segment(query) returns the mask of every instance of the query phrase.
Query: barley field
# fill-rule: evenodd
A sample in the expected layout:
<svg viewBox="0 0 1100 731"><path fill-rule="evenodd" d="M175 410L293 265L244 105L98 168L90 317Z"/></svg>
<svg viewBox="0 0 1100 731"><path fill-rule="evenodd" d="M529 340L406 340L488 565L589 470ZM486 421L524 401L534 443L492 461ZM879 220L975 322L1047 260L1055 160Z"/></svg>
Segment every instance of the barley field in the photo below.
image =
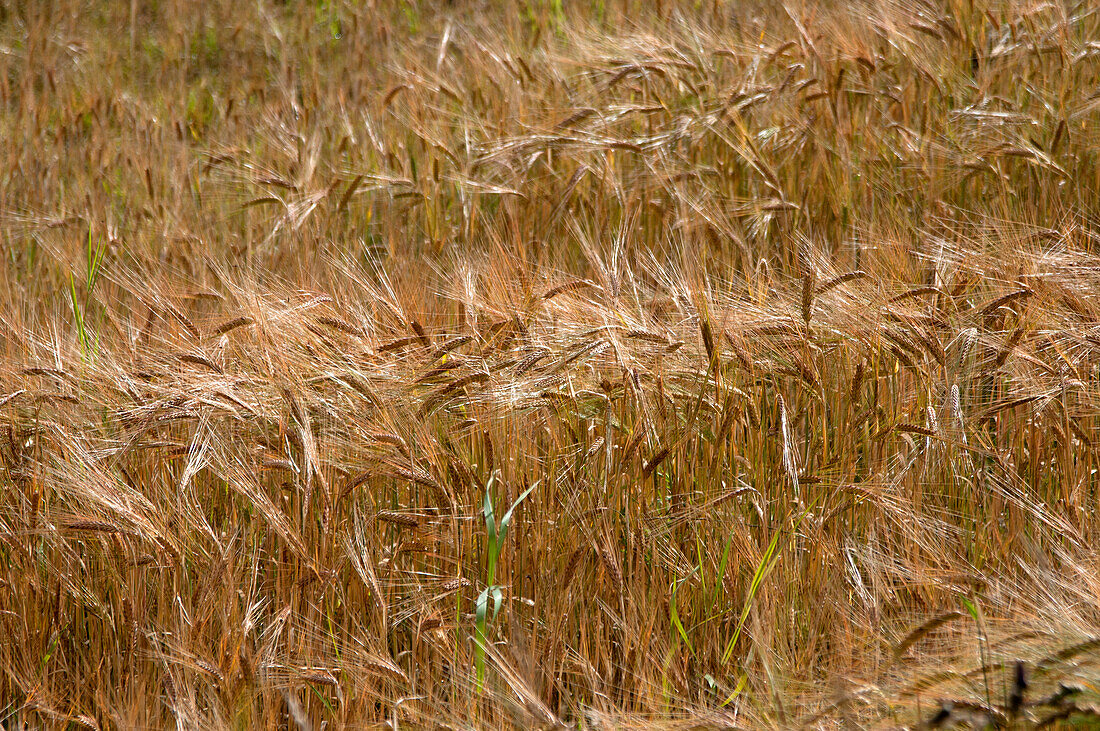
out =
<svg viewBox="0 0 1100 731"><path fill-rule="evenodd" d="M3 0L0 20L0 726L63 729L675 729L1098 728L1100 704L1100 6L1077 0L438 0Z"/></svg>

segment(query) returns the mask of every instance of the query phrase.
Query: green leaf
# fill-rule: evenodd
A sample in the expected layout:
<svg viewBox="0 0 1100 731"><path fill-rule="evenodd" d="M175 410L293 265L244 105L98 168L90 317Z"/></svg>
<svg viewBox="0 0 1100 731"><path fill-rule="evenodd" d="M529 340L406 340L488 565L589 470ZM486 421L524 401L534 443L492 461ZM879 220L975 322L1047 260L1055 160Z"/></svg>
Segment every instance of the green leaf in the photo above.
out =
<svg viewBox="0 0 1100 731"><path fill-rule="evenodd" d="M723 583L722 578L725 574L732 545L733 539L731 535L727 540L714 582L714 589L711 600L711 607L716 602Z"/></svg>
<svg viewBox="0 0 1100 731"><path fill-rule="evenodd" d="M774 567L780 557L777 551L780 538L785 534L781 529L774 534L755 571L745 603L733 636L727 645L722 658L722 664L727 663L732 655L735 646L739 638L749 614L756 593L764 580ZM793 522L790 531L791 535L797 531L802 521L816 503L816 498Z"/></svg>
<svg viewBox="0 0 1100 731"><path fill-rule="evenodd" d="M71 304L78 330L79 339L81 344L82 349L86 354L87 348L87 338L85 329L84 320L79 303L77 301L77 296L75 288L75 281L70 274L70 292L69 290Z"/></svg>
<svg viewBox="0 0 1100 731"><path fill-rule="evenodd" d="M502 518L499 533L499 541L502 545L512 519L513 513L523 500L525 500L535 489L538 485L540 481L537 481L532 485L517 498Z"/></svg>
<svg viewBox="0 0 1100 731"><path fill-rule="evenodd" d="M720 705L720 707L724 707L737 698L744 689L747 683L747 676L742 672L735 687L729 697L726 698Z"/></svg>
<svg viewBox="0 0 1100 731"><path fill-rule="evenodd" d="M980 622L978 608L966 597L960 596L959 601L976 622Z"/></svg>
<svg viewBox="0 0 1100 731"><path fill-rule="evenodd" d="M487 638L487 602L489 589L487 586L479 595L476 603L475 650L475 671L477 688L479 692L483 689L485 673L485 658Z"/></svg>
<svg viewBox="0 0 1100 731"><path fill-rule="evenodd" d="M487 534L489 538L490 546L495 547L497 540L497 527L492 499L491 492L495 479L495 474L489 478L486 488L483 504L483 513L486 526Z"/></svg>
<svg viewBox="0 0 1100 731"><path fill-rule="evenodd" d="M679 582L674 581L671 588L670 607L670 619L682 639L692 654L695 654L693 647L688 637L678 614L676 598L679 586Z"/></svg>
<svg viewBox="0 0 1100 731"><path fill-rule="evenodd" d="M47 651L43 657L40 664L40 670L45 667L51 658L57 646L60 637L60 633L58 630L54 630Z"/></svg>
<svg viewBox="0 0 1100 731"><path fill-rule="evenodd" d="M94 246L91 225L89 227L86 244L86 256L87 260L86 273L86 290L89 297L98 277L100 268L106 249L106 241L101 241L98 247Z"/></svg>

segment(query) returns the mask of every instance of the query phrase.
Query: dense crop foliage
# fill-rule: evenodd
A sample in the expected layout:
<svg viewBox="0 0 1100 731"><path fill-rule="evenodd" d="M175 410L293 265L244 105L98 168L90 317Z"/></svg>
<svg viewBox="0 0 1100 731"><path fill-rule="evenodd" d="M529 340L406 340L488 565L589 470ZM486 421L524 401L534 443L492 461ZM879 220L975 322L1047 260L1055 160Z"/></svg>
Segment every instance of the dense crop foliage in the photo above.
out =
<svg viewBox="0 0 1100 731"><path fill-rule="evenodd" d="M0 3L0 699L4 723L92 728L419 727L493 728L1014 726L1090 721L1100 658L1100 479L1100 10L1091 2L865 0L851 3L624 0L228 2L54 0Z"/></svg>

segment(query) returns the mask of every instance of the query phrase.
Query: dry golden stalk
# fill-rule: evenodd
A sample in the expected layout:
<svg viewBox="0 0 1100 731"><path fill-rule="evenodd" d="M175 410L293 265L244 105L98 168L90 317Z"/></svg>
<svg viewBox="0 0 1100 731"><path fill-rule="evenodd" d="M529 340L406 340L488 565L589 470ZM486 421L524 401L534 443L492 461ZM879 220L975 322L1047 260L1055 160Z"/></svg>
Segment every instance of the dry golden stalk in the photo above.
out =
<svg viewBox="0 0 1100 731"><path fill-rule="evenodd" d="M630 440L622 450L617 470L622 471L624 466L644 440L647 432L644 428L638 427Z"/></svg>
<svg viewBox="0 0 1100 731"><path fill-rule="evenodd" d="M412 86L408 84L399 84L390 89L383 97L381 103L381 107L384 108L388 107L398 94L404 91L411 90Z"/></svg>
<svg viewBox="0 0 1100 731"><path fill-rule="evenodd" d="M715 443L720 445L725 441L728 434L732 428L734 417L737 412L735 406L736 396L732 391L726 396L721 410L722 418L718 429L715 435Z"/></svg>
<svg viewBox="0 0 1100 731"><path fill-rule="evenodd" d="M205 357L191 354L181 354L178 359L182 362L202 366L216 373L223 373L223 370L218 366Z"/></svg>
<svg viewBox="0 0 1100 731"><path fill-rule="evenodd" d="M928 352L941 367L946 368L947 366L946 355L941 344L933 331L918 331L915 334L920 341L925 347Z"/></svg>
<svg viewBox="0 0 1100 731"><path fill-rule="evenodd" d="M1036 670L1043 671L1055 667L1060 664L1066 663L1076 657L1084 653L1093 651L1100 648L1100 637L1094 637L1082 641L1061 649L1054 653L1046 656L1036 663Z"/></svg>
<svg viewBox="0 0 1100 731"><path fill-rule="evenodd" d="M899 658L904 655L907 650L930 633L948 623L964 616L960 611L951 611L933 617L909 633L894 649L894 657Z"/></svg>
<svg viewBox="0 0 1100 731"><path fill-rule="evenodd" d="M377 655L367 654L361 654L356 657L360 664L366 669L376 674L384 676L393 681L404 683L409 683L408 676L394 663L390 660Z"/></svg>
<svg viewBox="0 0 1100 731"><path fill-rule="evenodd" d="M472 341L474 336L468 335L464 335L454 337L442 343L438 349L432 354L432 359L436 360L446 354Z"/></svg>
<svg viewBox="0 0 1100 731"><path fill-rule="evenodd" d="M643 479L647 479L670 454L670 446L664 446L654 453L650 459L646 461L642 474Z"/></svg>
<svg viewBox="0 0 1100 731"><path fill-rule="evenodd" d="M593 456L599 452L603 448L605 441L603 436L597 438L584 454L579 461L578 466L582 465L588 461Z"/></svg>
<svg viewBox="0 0 1100 731"><path fill-rule="evenodd" d="M928 295L945 295L939 288L932 286L922 286L904 292L889 299L887 303L896 303L908 299Z"/></svg>
<svg viewBox="0 0 1100 731"><path fill-rule="evenodd" d="M808 324L811 320L814 295L815 276L811 273L802 276L801 312L803 321Z"/></svg>
<svg viewBox="0 0 1100 731"><path fill-rule="evenodd" d="M1028 288L1024 288L1009 293L996 299L985 306L979 311L979 315L985 318L999 308L1017 300L1025 298L1034 295L1034 291Z"/></svg>
<svg viewBox="0 0 1100 731"><path fill-rule="evenodd" d="M427 381L436 379L441 376L459 368L463 367L464 363L457 359L453 359L442 365L425 371L415 382L422 383Z"/></svg>
<svg viewBox="0 0 1100 731"><path fill-rule="evenodd" d="M934 434L939 433L939 424L937 415L934 409L931 405L926 406L927 421L929 430Z"/></svg>
<svg viewBox="0 0 1100 731"><path fill-rule="evenodd" d="M631 330L624 335L628 338L637 339L665 346L669 346L670 340L658 334L642 330Z"/></svg>
<svg viewBox="0 0 1100 731"><path fill-rule="evenodd" d="M568 117L554 125L554 129L562 129L570 127L577 124L594 115L597 114L597 110L592 108L584 108L576 111Z"/></svg>
<svg viewBox="0 0 1100 731"><path fill-rule="evenodd" d="M317 321L321 324L343 333L354 336L359 337L363 336L363 332L359 329L342 320L331 317L319 317Z"/></svg>
<svg viewBox="0 0 1100 731"><path fill-rule="evenodd" d="M586 280L582 280L578 279L558 285L550 289L542 295L542 300L547 301L561 294L586 288L600 289L598 285Z"/></svg>
<svg viewBox="0 0 1100 731"><path fill-rule="evenodd" d="M355 489L366 482L373 475L370 471L360 473L349 478L339 493L339 499L341 499L349 494Z"/></svg>
<svg viewBox="0 0 1100 731"><path fill-rule="evenodd" d="M118 533L122 530L117 526L108 522L92 519L73 519L66 522L64 526L67 530L108 533Z"/></svg>
<svg viewBox="0 0 1100 731"><path fill-rule="evenodd" d="M422 618L417 626L420 633L427 633L437 630L443 627L443 620L437 616Z"/></svg>
<svg viewBox="0 0 1100 731"><path fill-rule="evenodd" d="M853 403L858 403L860 399L860 393L863 383L865 372L865 361L861 359L857 365L855 372L853 375L849 392L849 400Z"/></svg>
<svg viewBox="0 0 1100 731"><path fill-rule="evenodd" d="M913 424L901 423L902 424L897 424L893 427L894 431L906 433L912 433L927 436L935 436L936 433L934 429Z"/></svg>
<svg viewBox="0 0 1100 731"><path fill-rule="evenodd" d="M701 333L708 359L711 363L715 362L718 356L713 335L708 318L702 317L700 320L700 325Z"/></svg>
<svg viewBox="0 0 1100 731"><path fill-rule="evenodd" d="M753 364L752 360L742 346L727 330L724 333L726 339L742 367L746 370L751 370Z"/></svg>
<svg viewBox="0 0 1100 731"><path fill-rule="evenodd" d="M471 385L483 384L488 382L490 377L485 373L472 373L454 380L440 389L435 395L441 397L455 391Z"/></svg>
<svg viewBox="0 0 1100 731"><path fill-rule="evenodd" d="M985 371L987 373L998 370L1005 363L1026 332L1026 328L1021 326L1015 329L995 358L992 363Z"/></svg>
<svg viewBox="0 0 1100 731"><path fill-rule="evenodd" d="M423 346L427 348L431 347L431 340L419 322L415 320L411 320L410 326Z"/></svg>
<svg viewBox="0 0 1100 731"><path fill-rule="evenodd" d="M783 466L787 474L796 498L801 499L798 475L798 467L790 432L785 401L782 395L776 395L779 422L779 433L781 444Z"/></svg>
<svg viewBox="0 0 1100 731"><path fill-rule="evenodd" d="M816 287L814 294L819 296L833 289L851 281L863 278L867 276L866 272L859 270L854 270L830 279Z"/></svg>
<svg viewBox="0 0 1100 731"><path fill-rule="evenodd" d="M446 592L452 592L462 588L470 586L473 582L463 577L457 577L442 583L440 586L441 591Z"/></svg>
<svg viewBox="0 0 1100 731"><path fill-rule="evenodd" d="M197 327L177 308L171 304L165 303L165 307L172 316L176 318L192 336L196 339L201 339L201 333Z"/></svg>
<svg viewBox="0 0 1100 731"><path fill-rule="evenodd" d="M195 666L208 675L215 678L220 682L224 682L224 676L220 670L213 664L201 659L196 659L194 662Z"/></svg>
<svg viewBox="0 0 1100 731"><path fill-rule="evenodd" d="M373 432L369 435L374 441L394 446L400 451L407 452L407 445L404 439L395 434L380 432Z"/></svg>
<svg viewBox="0 0 1100 731"><path fill-rule="evenodd" d="M609 577L617 590L621 592L624 586L624 578L617 559L609 549L601 548L598 553L603 563L607 570Z"/></svg>
<svg viewBox="0 0 1100 731"><path fill-rule="evenodd" d="M584 547L580 547L575 549L566 565L561 577L560 583L561 591L563 595L568 589L584 555L587 553L588 549Z"/></svg>
<svg viewBox="0 0 1100 731"><path fill-rule="evenodd" d="M965 364L974 347L977 342L978 336L978 332L976 328L968 328L960 332L959 338L961 343L959 359L961 363Z"/></svg>
<svg viewBox="0 0 1100 731"><path fill-rule="evenodd" d="M420 342L420 338L414 335L397 339L383 345L378 348L378 353L383 353L405 349L409 346Z"/></svg>
<svg viewBox="0 0 1100 731"><path fill-rule="evenodd" d="M388 511L379 511L376 515L377 519L386 522L388 522L407 527L416 528L420 526L420 517L414 515L386 510Z"/></svg>
<svg viewBox="0 0 1100 731"><path fill-rule="evenodd" d="M217 335L224 335L231 331L254 323L253 318L246 316L242 316L226 321L214 329L213 333Z"/></svg>
<svg viewBox="0 0 1100 731"><path fill-rule="evenodd" d="M332 671L327 669L319 668L307 668L302 670L300 677L304 682L331 687L336 687L338 683Z"/></svg>

